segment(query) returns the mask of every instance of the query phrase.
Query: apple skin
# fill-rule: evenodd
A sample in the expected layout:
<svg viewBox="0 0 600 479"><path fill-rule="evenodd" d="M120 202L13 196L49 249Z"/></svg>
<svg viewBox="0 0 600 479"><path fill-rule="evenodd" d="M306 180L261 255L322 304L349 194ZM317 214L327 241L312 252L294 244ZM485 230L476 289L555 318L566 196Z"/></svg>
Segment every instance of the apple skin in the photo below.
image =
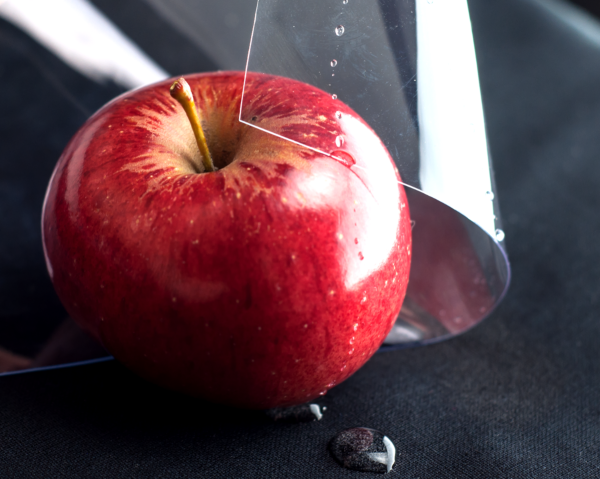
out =
<svg viewBox="0 0 600 479"><path fill-rule="evenodd" d="M172 79L124 94L103 107L78 131L63 153L51 178L44 205L42 227L47 267L57 293L70 315L122 363L142 377L163 386L215 402L260 409L303 403L327 392L355 372L375 353L393 325L405 295L410 268L411 231L407 200L397 171L385 147L368 125L352 110L323 91L291 79L249 73L244 120L300 141L309 137L313 145L342 159L336 159L241 123L238 119L244 76L240 71L187 75L218 172L201 173L200 155L183 109L168 95ZM343 135L344 145L338 148L331 139Z"/></svg>

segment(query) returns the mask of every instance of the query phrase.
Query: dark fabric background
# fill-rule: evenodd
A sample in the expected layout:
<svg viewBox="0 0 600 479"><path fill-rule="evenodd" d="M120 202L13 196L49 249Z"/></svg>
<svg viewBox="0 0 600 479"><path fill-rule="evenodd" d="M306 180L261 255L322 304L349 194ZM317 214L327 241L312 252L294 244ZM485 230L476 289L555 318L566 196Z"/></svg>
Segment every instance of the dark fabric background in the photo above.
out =
<svg viewBox="0 0 600 479"><path fill-rule="evenodd" d="M490 142L514 279L506 300L489 319L463 336L437 345L376 355L361 371L318 401L328 409L320 422L292 424L271 423L262 413L232 410L173 394L141 381L114 362L0 377L0 477L7 478L266 478L335 478L370 477L340 468L327 453L326 444L336 432L355 425L380 429L392 439L399 451L393 476L411 478L600 478L600 320L600 48L533 0L470 0ZM71 71L10 25L0 22L0 132L0 290L1 332L16 351L28 353L37 347L26 343L19 325L32 324L51 331L63 314L45 275L38 228L40 203L55 159L86 115L118 92L118 87L95 85ZM136 41L152 52L152 37ZM66 92L52 77L71 87Z"/></svg>

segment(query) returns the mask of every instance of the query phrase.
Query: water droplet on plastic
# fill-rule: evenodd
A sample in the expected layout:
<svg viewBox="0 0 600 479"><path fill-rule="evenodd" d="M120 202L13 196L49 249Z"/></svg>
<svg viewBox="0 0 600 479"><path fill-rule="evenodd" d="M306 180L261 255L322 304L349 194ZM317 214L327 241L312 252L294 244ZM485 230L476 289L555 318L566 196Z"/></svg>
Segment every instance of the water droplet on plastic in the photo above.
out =
<svg viewBox="0 0 600 479"><path fill-rule="evenodd" d="M344 34L345 30L344 26L342 25L338 25L335 29L335 33L337 36L341 36Z"/></svg>
<svg viewBox="0 0 600 479"><path fill-rule="evenodd" d="M411 226L411 230L415 230L414 229L416 222L415 220L410 220Z"/></svg>
<svg viewBox="0 0 600 479"><path fill-rule="evenodd" d="M320 420L323 416L321 407L318 404L312 403L303 404L289 407L274 408L265 411L265 414L274 421L288 422L295 423L310 422L316 420Z"/></svg>
<svg viewBox="0 0 600 479"><path fill-rule="evenodd" d="M430 4L433 4L434 0L428 0L426 1Z"/></svg>
<svg viewBox="0 0 600 479"><path fill-rule="evenodd" d="M494 198L495 197L493 192L491 191L486 191L486 196L489 200L493 200Z"/></svg>
<svg viewBox="0 0 600 479"><path fill-rule="evenodd" d="M332 100L333 98L334 100L338 98L336 94L333 94L332 96Z"/></svg>
<svg viewBox="0 0 600 479"><path fill-rule="evenodd" d="M342 113L338 111L335 114L335 116L338 120L342 118Z"/></svg>
<svg viewBox="0 0 600 479"><path fill-rule="evenodd" d="M338 62L336 61L338 60L334 59L330 62L331 67L336 67Z"/></svg>
<svg viewBox="0 0 600 479"><path fill-rule="evenodd" d="M349 3L347 2L350 0L342 0L342 2L344 5Z"/></svg>
<svg viewBox="0 0 600 479"><path fill-rule="evenodd" d="M368 428L359 427L345 430L337 434L329 443L328 448L330 453L339 464L348 469L358 471L384 473L390 472L395 462L396 451L392 441L380 432L376 430Z"/></svg>
<svg viewBox="0 0 600 479"><path fill-rule="evenodd" d="M503 230L499 229L498 228L495 232L495 234L497 241L502 242L505 238L505 234Z"/></svg>
<svg viewBox="0 0 600 479"><path fill-rule="evenodd" d="M335 143L338 148L342 147L344 143L344 139L343 136L337 136L335 140Z"/></svg>

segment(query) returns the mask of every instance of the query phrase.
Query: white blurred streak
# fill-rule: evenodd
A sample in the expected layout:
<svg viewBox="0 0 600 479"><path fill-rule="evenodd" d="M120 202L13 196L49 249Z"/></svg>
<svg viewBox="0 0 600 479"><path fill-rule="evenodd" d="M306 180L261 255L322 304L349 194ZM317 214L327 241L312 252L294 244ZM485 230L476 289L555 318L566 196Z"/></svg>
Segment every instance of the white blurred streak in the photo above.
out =
<svg viewBox="0 0 600 479"><path fill-rule="evenodd" d="M420 178L423 191L459 211L493 236L495 221L492 201L486 200L488 192L492 191L489 159L475 52L468 9L467 0L416 0L418 57L417 70L421 163Z"/></svg>
<svg viewBox="0 0 600 479"><path fill-rule="evenodd" d="M134 88L161 80L169 76L166 72L157 65L98 10L86 0L9 0L4 2L0 1L0 16L23 30L77 71L97 82L111 80L128 89Z"/></svg>

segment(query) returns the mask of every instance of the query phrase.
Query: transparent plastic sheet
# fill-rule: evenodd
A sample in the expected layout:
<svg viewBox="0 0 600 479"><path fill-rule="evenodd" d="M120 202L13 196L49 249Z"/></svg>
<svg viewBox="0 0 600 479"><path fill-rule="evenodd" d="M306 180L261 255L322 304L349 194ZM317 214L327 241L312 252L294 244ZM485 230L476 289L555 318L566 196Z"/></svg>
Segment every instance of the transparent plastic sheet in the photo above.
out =
<svg viewBox="0 0 600 479"><path fill-rule="evenodd" d="M300 2L285 0L259 0L246 70L292 78L315 86L331 94L333 100L344 102L357 112L378 134L395 161L408 194L413 228L413 256L407 296L397 322L382 347L386 349L424 344L462 333L487 316L504 296L510 279L510 268L503 244L504 240L487 143L467 0L307 0ZM240 121L255 127L246 104L242 102ZM272 129L268 132L295 142L286 131ZM331 150L339 150L339 140L332 133ZM305 147L318 149L308 141L302 140ZM252 87L248 84L245 88L245 96Z"/></svg>

